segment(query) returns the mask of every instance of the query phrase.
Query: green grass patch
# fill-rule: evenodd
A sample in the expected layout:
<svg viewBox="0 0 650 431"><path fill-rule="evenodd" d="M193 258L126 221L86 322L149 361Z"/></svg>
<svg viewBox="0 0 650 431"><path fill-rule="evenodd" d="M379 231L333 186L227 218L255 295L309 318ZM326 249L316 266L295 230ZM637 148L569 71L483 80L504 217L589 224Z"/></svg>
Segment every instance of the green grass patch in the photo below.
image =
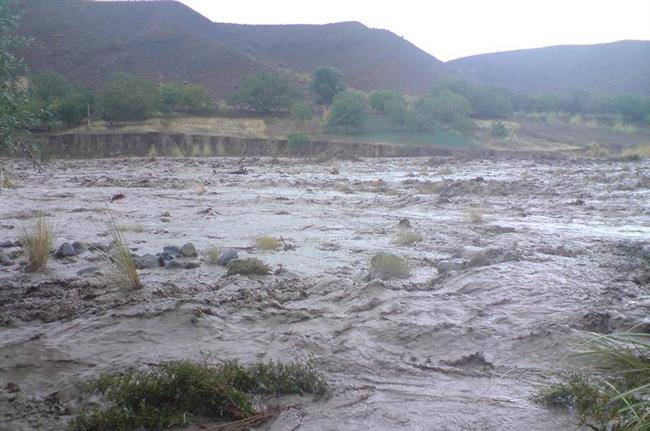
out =
<svg viewBox="0 0 650 431"><path fill-rule="evenodd" d="M382 279L401 278L408 278L410 274L410 268L407 260L397 255L386 252L377 252L372 258L370 264L370 270L372 277L378 277Z"/></svg>
<svg viewBox="0 0 650 431"><path fill-rule="evenodd" d="M619 334L593 336L585 345L586 349L577 355L593 360L594 364L581 374L573 374L560 383L541 390L534 397L535 401L549 407L573 407L580 418L581 424L598 431L633 431L650 430L650 334L637 333Z"/></svg>
<svg viewBox="0 0 650 431"><path fill-rule="evenodd" d="M340 133L325 134L324 138L329 139L347 141L357 141L380 142L392 143L409 146L424 146L429 145L445 147L475 147L476 143L469 137L450 131L439 130L434 133L420 133L416 131L399 129L392 125L381 115L370 115L364 125L363 129L352 131L348 134Z"/></svg>
<svg viewBox="0 0 650 431"><path fill-rule="evenodd" d="M285 364L272 362L243 365L236 362L229 362L215 366L187 361L167 363L150 368L103 376L91 386L91 392L100 395L108 405L102 409L95 408L83 411L71 422L70 429L74 431L89 431L112 430L120 431L139 430L157 430L188 425L195 416L237 421L258 415L252 399L253 394L281 395L288 394L311 394L322 395L329 389L323 375L308 365L295 363Z"/></svg>
<svg viewBox="0 0 650 431"><path fill-rule="evenodd" d="M255 258L246 258L244 259L240 259L232 260L228 265L227 276L236 275L234 274L245 275L266 275L270 272L270 268L259 259Z"/></svg>

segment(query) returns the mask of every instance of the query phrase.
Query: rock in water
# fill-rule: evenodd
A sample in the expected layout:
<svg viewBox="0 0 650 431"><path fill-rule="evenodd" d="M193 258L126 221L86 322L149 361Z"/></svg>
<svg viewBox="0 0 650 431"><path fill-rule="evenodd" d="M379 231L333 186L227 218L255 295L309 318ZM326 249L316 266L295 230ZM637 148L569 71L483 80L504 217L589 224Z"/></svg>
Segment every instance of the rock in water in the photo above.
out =
<svg viewBox="0 0 650 431"><path fill-rule="evenodd" d="M185 262L184 267L186 269L195 269L200 267L201 265L201 263L197 261L188 261L190 262Z"/></svg>
<svg viewBox="0 0 650 431"><path fill-rule="evenodd" d="M191 243L186 243L188 244L184 244L180 249L180 252L183 256L188 257L194 257L198 256L197 250L196 250L195 246Z"/></svg>
<svg viewBox="0 0 650 431"><path fill-rule="evenodd" d="M167 261L164 268L169 270L178 269L184 269L185 267L186 266L182 262L175 259L174 259Z"/></svg>
<svg viewBox="0 0 650 431"><path fill-rule="evenodd" d="M66 242L61 244L55 253L55 258L62 258L76 256L78 253L70 243Z"/></svg>
<svg viewBox="0 0 650 431"><path fill-rule="evenodd" d="M134 259L135 264L137 269L149 269L156 268L160 266L159 258L151 254L146 254L141 257Z"/></svg>
<svg viewBox="0 0 650 431"><path fill-rule="evenodd" d="M218 264L222 266L227 266L229 262L238 258L238 254L236 250L229 248L230 249L226 249L219 254L218 259Z"/></svg>
<svg viewBox="0 0 650 431"><path fill-rule="evenodd" d="M0 266L9 266L13 264L13 263L9 257L0 249Z"/></svg>
<svg viewBox="0 0 650 431"><path fill-rule="evenodd" d="M79 254L83 253L87 248L86 244L80 241L76 241L72 243L72 246L76 253Z"/></svg>

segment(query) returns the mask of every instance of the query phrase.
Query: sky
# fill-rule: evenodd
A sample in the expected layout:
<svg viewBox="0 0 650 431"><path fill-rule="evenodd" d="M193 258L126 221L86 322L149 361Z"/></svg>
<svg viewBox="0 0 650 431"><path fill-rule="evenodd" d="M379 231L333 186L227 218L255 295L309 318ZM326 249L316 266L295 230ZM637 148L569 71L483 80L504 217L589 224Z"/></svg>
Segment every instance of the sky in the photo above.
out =
<svg viewBox="0 0 650 431"><path fill-rule="evenodd" d="M627 39L650 40L650 0L425 0L375 1L333 0L322 1L292 0L179 0L213 21L246 24L319 24L346 21L359 21L369 27L387 29L408 40L443 61L481 53L564 44L580 44L599 43Z"/></svg>

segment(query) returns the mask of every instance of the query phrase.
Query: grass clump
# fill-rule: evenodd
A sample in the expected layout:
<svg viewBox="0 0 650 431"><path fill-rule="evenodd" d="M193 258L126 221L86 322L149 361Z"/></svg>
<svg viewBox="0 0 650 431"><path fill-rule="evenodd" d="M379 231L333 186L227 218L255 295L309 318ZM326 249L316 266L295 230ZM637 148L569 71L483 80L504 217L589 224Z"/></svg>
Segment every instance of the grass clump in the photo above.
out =
<svg viewBox="0 0 650 431"><path fill-rule="evenodd" d="M650 145L641 145L636 147L626 149L621 152L621 157L626 158L650 158Z"/></svg>
<svg viewBox="0 0 650 431"><path fill-rule="evenodd" d="M466 217L468 222L474 224L479 224L483 222L484 218L484 213L482 209L478 208L473 208L468 211L467 210Z"/></svg>
<svg viewBox="0 0 650 431"><path fill-rule="evenodd" d="M46 268L54 242L55 237L52 225L46 221L43 217L36 217L31 224L24 228L23 235L21 241L26 252L28 261L27 269L32 272L41 271Z"/></svg>
<svg viewBox="0 0 650 431"><path fill-rule="evenodd" d="M281 240L270 236L263 236L256 239L255 243L255 247L262 250L274 250L282 248L283 244Z"/></svg>
<svg viewBox="0 0 650 431"><path fill-rule="evenodd" d="M218 265L219 261L219 257L221 252L219 248L215 247L208 247L203 253L205 262L209 264L210 265Z"/></svg>
<svg viewBox="0 0 650 431"><path fill-rule="evenodd" d="M397 255L386 252L379 252L374 255L370 261L371 273L373 277L378 277L382 279L401 278L407 278L410 274L410 269L407 260Z"/></svg>
<svg viewBox="0 0 650 431"><path fill-rule="evenodd" d="M133 257L123 236L121 231L112 216L109 222L108 230L112 240L112 250L108 258L110 265L110 271L114 279L120 286L134 290L141 289L143 286L139 277Z"/></svg>
<svg viewBox="0 0 650 431"><path fill-rule="evenodd" d="M245 275L266 275L270 272L270 268L260 260L256 258L246 258L244 259L236 259L231 261L228 265L227 276L236 275L234 274Z"/></svg>
<svg viewBox="0 0 650 431"><path fill-rule="evenodd" d="M579 417L581 424L595 430L604 431L633 431L650 430L650 335L639 333L626 333L595 336L586 344L587 349L578 355L595 360L587 374L573 374L563 382L542 390L533 399L539 403L549 407L574 407Z"/></svg>
<svg viewBox="0 0 650 431"><path fill-rule="evenodd" d="M181 158L185 157L185 154L181 148L176 145L170 149L170 157L177 158Z"/></svg>
<svg viewBox="0 0 650 431"><path fill-rule="evenodd" d="M411 246L418 242L422 241L422 235L418 232L410 228L401 228L397 230L395 236L394 241L397 245L406 246Z"/></svg>
<svg viewBox="0 0 650 431"><path fill-rule="evenodd" d="M235 420L254 418L259 414L254 407L252 395L257 394L279 395L284 394L310 394L323 395L327 390L327 384L321 373L304 364L260 363L247 366L232 361L215 366L187 361L171 362L145 369L104 376L91 386L92 391L104 397L108 404L108 408L83 411L73 420L70 427L73 431L128 430L156 430L184 426L192 422L195 416Z"/></svg>

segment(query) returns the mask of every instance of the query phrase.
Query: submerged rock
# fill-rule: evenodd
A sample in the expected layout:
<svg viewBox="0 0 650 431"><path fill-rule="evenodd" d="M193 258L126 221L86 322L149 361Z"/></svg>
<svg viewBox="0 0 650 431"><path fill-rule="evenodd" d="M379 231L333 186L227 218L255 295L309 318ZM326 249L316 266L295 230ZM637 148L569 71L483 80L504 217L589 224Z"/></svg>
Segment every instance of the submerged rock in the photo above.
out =
<svg viewBox="0 0 650 431"><path fill-rule="evenodd" d="M224 250L219 254L218 258L217 263L222 266L226 266L233 260L238 259L238 255L237 251L231 248L229 248Z"/></svg>
<svg viewBox="0 0 650 431"><path fill-rule="evenodd" d="M141 257L133 259L137 269L150 269L160 267L160 261L158 257L151 254L146 254Z"/></svg>
<svg viewBox="0 0 650 431"><path fill-rule="evenodd" d="M184 257L194 257L198 256L197 250L196 250L195 246L191 243L187 243L182 246L179 251Z"/></svg>
<svg viewBox="0 0 650 431"><path fill-rule="evenodd" d="M167 261L164 267L164 268L168 270L179 269L184 269L185 267L184 263L175 259L170 259L172 260Z"/></svg>
<svg viewBox="0 0 650 431"><path fill-rule="evenodd" d="M201 265L201 263L197 261L190 261L184 263L184 268L187 269L195 269L200 267Z"/></svg>
<svg viewBox="0 0 650 431"><path fill-rule="evenodd" d="M442 260L437 263L437 268L440 273L453 272L463 270L465 265L463 260L459 259L451 259L449 260Z"/></svg>
<svg viewBox="0 0 650 431"><path fill-rule="evenodd" d="M65 242L61 244L54 254L55 258L60 258L71 257L75 256L79 254L75 249L70 243Z"/></svg>
<svg viewBox="0 0 650 431"><path fill-rule="evenodd" d="M98 275L102 274L101 270L102 269L96 266L93 266L79 270L76 274L79 276L94 275Z"/></svg>
<svg viewBox="0 0 650 431"><path fill-rule="evenodd" d="M0 249L0 266L8 266L13 265L13 263L9 257Z"/></svg>

